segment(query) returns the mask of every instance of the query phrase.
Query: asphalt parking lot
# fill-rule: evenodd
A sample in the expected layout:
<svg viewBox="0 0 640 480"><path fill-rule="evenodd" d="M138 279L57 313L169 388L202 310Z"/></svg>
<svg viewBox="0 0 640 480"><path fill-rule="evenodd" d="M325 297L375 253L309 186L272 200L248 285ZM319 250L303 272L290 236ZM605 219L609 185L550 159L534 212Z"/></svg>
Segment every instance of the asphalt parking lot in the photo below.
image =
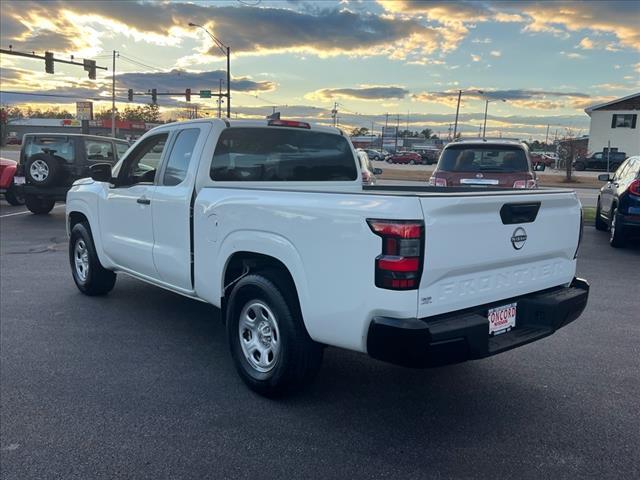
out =
<svg viewBox="0 0 640 480"><path fill-rule="evenodd" d="M69 272L63 207L46 216L34 216L2 202L0 209L0 377L0 427L1 479L57 478L262 478L640 478L640 312L637 287L640 245L620 251L608 247L606 235L587 226L580 255L578 273L592 283L589 305L581 318L545 340L485 360L430 370L411 370L388 365L359 354L328 348L322 371L310 391L279 402L262 398L247 390L233 369L216 309L120 275L114 292L104 298L88 298L77 292Z"/></svg>

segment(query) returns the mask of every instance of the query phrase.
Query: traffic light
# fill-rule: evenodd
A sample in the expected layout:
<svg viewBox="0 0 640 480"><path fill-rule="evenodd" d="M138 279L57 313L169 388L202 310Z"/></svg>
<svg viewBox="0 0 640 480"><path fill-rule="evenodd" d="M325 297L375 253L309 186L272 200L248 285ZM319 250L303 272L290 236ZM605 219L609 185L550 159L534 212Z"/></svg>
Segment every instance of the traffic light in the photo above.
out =
<svg viewBox="0 0 640 480"><path fill-rule="evenodd" d="M93 60L84 59L83 61L84 65L84 70L88 72L88 75L89 79L95 80L96 78L96 62L97 61Z"/></svg>
<svg viewBox="0 0 640 480"><path fill-rule="evenodd" d="M152 98L152 102L153 104L157 104L157 89L152 89L151 92Z"/></svg>
<svg viewBox="0 0 640 480"><path fill-rule="evenodd" d="M188 87L185 91L185 97L187 102L190 102L191 100L191 89L189 88Z"/></svg>
<svg viewBox="0 0 640 480"><path fill-rule="evenodd" d="M53 53L51 52L45 52L45 69L46 73L50 74L54 74L54 60Z"/></svg>
<svg viewBox="0 0 640 480"><path fill-rule="evenodd" d="M128 89L128 101L133 101L133 89Z"/></svg>

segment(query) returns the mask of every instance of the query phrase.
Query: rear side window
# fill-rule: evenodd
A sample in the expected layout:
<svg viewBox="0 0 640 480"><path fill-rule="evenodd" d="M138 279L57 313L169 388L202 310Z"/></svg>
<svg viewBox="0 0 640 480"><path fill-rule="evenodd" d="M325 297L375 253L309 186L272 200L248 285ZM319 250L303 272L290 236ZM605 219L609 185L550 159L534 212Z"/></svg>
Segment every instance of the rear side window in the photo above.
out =
<svg viewBox="0 0 640 480"><path fill-rule="evenodd" d="M115 143L118 159L122 158L129 148L129 144L121 143L117 142Z"/></svg>
<svg viewBox="0 0 640 480"><path fill-rule="evenodd" d="M201 130L197 128L183 130L179 132L170 154L163 180L163 184L167 186L172 186L180 184L186 177L187 172L200 131Z"/></svg>
<svg viewBox="0 0 640 480"><path fill-rule="evenodd" d="M74 161L74 143L68 136L53 136L49 137L45 136L28 136L26 140L24 148L26 159L35 154L42 153L49 153L56 157L60 157L69 162Z"/></svg>
<svg viewBox="0 0 640 480"><path fill-rule="evenodd" d="M530 171L525 153L523 149L509 146L460 145L446 148L443 153L438 165L438 170L453 172L480 172L484 171L495 172L525 172Z"/></svg>
<svg viewBox="0 0 640 480"><path fill-rule="evenodd" d="M266 127L240 128L227 128L223 131L218 141L211 166L210 177L216 181L351 181L357 179L357 171L354 157L349 143L344 137L334 134L278 127Z"/></svg>
<svg viewBox="0 0 640 480"><path fill-rule="evenodd" d="M90 140L86 139L84 143L85 144L86 156L87 160L94 162L108 162L113 163L114 159L113 144L109 141L104 141Z"/></svg>

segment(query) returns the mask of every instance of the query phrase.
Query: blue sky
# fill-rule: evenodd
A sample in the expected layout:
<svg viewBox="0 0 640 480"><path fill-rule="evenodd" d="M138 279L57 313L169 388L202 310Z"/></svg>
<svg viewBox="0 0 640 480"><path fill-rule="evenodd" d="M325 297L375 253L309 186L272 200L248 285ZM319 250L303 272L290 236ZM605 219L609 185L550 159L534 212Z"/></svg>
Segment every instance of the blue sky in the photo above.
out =
<svg viewBox="0 0 640 480"><path fill-rule="evenodd" d="M283 1L233 0L213 2L27 1L3 1L2 5L1 45L21 51L53 51L57 57L96 58L101 65L110 66L112 49L122 52L116 67L118 97L125 98L127 89L169 91L217 89L219 78L224 78L225 63L204 32L186 26L191 21L202 24L232 48L232 111L240 117L262 117L276 105L285 117L328 123L332 103L339 102L340 122L347 127L372 125L379 130L385 114L400 115L400 123L416 130L428 127L445 134L454 115L457 89L464 90L461 117L462 134L476 134L482 119L486 98L490 98L488 134L541 138L548 124L563 133L566 127L585 134L588 127L585 106L640 91L640 2L592 2L552 1L451 2L402 0L354 1ZM111 72L99 72L97 81L89 81L81 69L56 63L56 75L44 74L43 62L4 55L0 56L2 90L77 96L81 98L106 98L97 107L108 108ZM1 103L73 103L73 98L28 96L1 93ZM183 113L184 98L160 97L165 115L175 118ZM211 100L201 102L204 108L213 108Z"/></svg>

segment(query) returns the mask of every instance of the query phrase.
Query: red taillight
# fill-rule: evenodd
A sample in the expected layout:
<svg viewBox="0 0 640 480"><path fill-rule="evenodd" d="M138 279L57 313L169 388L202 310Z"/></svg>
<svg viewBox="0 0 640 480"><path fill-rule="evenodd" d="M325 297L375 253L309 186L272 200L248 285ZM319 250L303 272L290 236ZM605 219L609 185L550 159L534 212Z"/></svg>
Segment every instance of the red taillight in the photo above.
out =
<svg viewBox="0 0 640 480"><path fill-rule="evenodd" d="M368 219L367 222L373 232L382 238L382 253L375 258L375 285L380 288L395 290L409 290L418 288L423 264L424 226L423 221L411 220L386 220Z"/></svg>
<svg viewBox="0 0 640 480"><path fill-rule="evenodd" d="M429 184L434 186L441 187L446 187L447 183L446 179L433 176L429 179Z"/></svg>
<svg viewBox="0 0 640 480"><path fill-rule="evenodd" d="M282 126L287 127L302 128L309 129L311 128L309 123L289 120L272 120L268 122L268 126Z"/></svg>
<svg viewBox="0 0 640 480"><path fill-rule="evenodd" d="M640 179L636 179L630 184L628 188L628 192L634 195L640 196Z"/></svg>
<svg viewBox="0 0 640 480"><path fill-rule="evenodd" d="M537 187L537 185L536 180L531 179L529 180L518 180L514 182L513 187L513 188L518 189L533 189Z"/></svg>

